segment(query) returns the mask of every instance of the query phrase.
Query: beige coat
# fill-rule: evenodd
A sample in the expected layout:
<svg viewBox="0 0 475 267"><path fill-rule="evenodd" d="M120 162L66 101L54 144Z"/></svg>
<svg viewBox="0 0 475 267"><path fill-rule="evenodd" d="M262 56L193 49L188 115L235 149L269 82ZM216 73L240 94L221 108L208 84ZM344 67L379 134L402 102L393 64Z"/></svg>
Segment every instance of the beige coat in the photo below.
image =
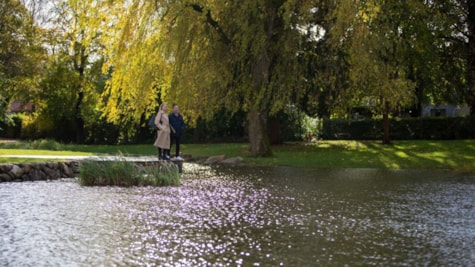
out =
<svg viewBox="0 0 475 267"><path fill-rule="evenodd" d="M159 129L157 132L157 137L154 143L154 146L159 148L166 149L170 149L170 129L168 115L164 112L160 110L157 114L155 120L155 124L158 128ZM162 123L160 125L160 119Z"/></svg>

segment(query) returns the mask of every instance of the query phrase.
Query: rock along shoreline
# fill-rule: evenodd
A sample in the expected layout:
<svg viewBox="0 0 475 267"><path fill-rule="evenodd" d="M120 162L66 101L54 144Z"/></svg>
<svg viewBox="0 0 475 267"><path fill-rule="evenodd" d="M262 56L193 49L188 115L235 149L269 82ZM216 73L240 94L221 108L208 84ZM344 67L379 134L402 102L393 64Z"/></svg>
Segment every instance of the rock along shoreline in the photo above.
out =
<svg viewBox="0 0 475 267"><path fill-rule="evenodd" d="M51 162L11 163L0 164L0 183L7 182L39 181L54 180L65 178L75 178L79 176L80 166L80 160L71 160L69 161ZM244 160L240 157L230 158L226 158L225 155L221 155L209 157L205 156L193 158L191 155L184 155L185 162L207 165L236 166L242 165ZM136 165L138 165L154 163L149 161L143 162L137 160Z"/></svg>
<svg viewBox="0 0 475 267"><path fill-rule="evenodd" d="M0 182L11 182L57 180L63 178L73 178L78 177L80 165L80 161L63 161L65 162L26 163L22 163L0 164Z"/></svg>

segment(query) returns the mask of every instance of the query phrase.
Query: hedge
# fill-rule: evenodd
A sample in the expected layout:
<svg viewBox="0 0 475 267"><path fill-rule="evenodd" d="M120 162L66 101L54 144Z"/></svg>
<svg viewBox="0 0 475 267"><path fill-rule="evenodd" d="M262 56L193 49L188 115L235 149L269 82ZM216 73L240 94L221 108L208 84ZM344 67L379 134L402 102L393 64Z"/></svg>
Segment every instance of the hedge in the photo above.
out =
<svg viewBox="0 0 475 267"><path fill-rule="evenodd" d="M5 138L17 138L20 136L21 132L22 122L21 117L17 116L12 116L10 117L11 121L7 123L7 122L0 121L0 137Z"/></svg>
<svg viewBox="0 0 475 267"><path fill-rule="evenodd" d="M390 119L390 138L394 140L414 140L418 139L431 140L466 139L470 139L475 138L475 116L469 117L449 117L427 118L402 118ZM328 140L336 140L340 139L347 140L377 140L381 139L383 134L382 119L354 120L334 119L324 121L321 138Z"/></svg>

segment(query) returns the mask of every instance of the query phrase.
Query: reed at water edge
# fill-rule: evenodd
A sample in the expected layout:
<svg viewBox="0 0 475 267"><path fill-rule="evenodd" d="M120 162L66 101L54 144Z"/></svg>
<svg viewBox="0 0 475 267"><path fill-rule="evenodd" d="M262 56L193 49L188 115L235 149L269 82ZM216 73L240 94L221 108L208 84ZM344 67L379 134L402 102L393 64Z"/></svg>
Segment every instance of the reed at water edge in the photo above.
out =
<svg viewBox="0 0 475 267"><path fill-rule="evenodd" d="M159 166L155 165L139 166L132 162L126 161L123 157L119 157L114 161L108 161L86 160L80 163L79 182L82 186L119 186L123 187L138 186L175 186L180 184L180 174L178 166L172 163L163 163Z"/></svg>

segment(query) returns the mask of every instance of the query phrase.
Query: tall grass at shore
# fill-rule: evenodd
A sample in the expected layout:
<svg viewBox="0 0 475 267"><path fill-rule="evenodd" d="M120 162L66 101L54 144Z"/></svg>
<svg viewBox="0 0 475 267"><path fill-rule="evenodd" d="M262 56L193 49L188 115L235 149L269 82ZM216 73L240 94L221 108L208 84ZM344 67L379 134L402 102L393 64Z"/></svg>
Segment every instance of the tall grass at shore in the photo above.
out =
<svg viewBox="0 0 475 267"><path fill-rule="evenodd" d="M108 161L86 160L81 162L79 177L79 183L84 186L119 186L123 187L138 186L175 186L180 184L180 175L178 167L172 163L162 163L161 166L154 165L142 166L137 166L135 163L126 161L122 157L115 161Z"/></svg>

